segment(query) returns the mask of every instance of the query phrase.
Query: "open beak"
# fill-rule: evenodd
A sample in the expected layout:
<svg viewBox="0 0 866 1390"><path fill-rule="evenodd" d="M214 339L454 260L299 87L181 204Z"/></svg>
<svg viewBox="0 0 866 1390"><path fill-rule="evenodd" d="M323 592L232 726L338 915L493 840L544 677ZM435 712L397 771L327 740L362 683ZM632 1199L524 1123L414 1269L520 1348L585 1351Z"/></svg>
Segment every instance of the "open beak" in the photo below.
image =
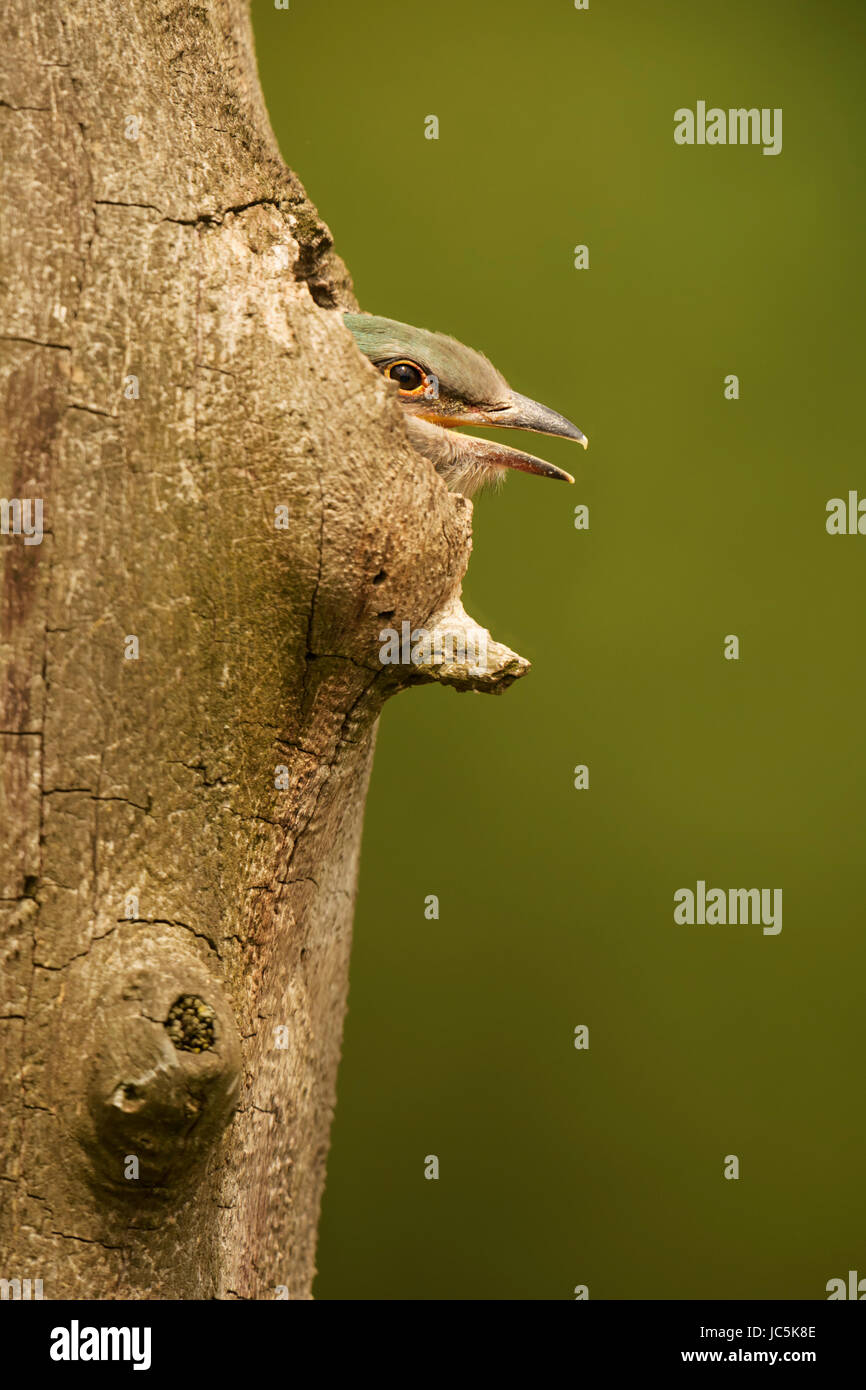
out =
<svg viewBox="0 0 866 1390"><path fill-rule="evenodd" d="M512 391L510 399L504 406L485 409L480 408L448 415L436 406L416 413L431 423L448 428L467 426L517 429L570 439L588 447L588 439L575 425L562 415L525 396ZM574 478L563 470L534 456L498 443L461 435L461 449L479 463L499 468L506 467L572 483Z"/></svg>

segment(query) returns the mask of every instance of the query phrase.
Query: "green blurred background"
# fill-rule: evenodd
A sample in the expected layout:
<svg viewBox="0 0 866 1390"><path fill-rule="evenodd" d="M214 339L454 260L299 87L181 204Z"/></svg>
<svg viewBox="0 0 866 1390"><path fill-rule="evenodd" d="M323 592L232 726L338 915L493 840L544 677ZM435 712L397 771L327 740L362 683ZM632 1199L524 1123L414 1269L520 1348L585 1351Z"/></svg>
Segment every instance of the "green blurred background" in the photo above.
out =
<svg viewBox="0 0 866 1390"><path fill-rule="evenodd" d="M585 1283L591 1298L824 1298L827 1279L866 1268L862 1062L864 1023L864 537L829 537L826 500L866 484L862 460L864 137L862 78L866 8L858 1L753 0L602 3L580 13L569 0L343 4L293 0L289 11L253 3L262 84L281 148L331 227L365 309L452 334L488 354L516 389L563 411L591 437L587 454L562 441L511 437L576 474L576 489L519 474L475 504L475 549L463 593L468 611L535 665L501 700L426 687L396 699L383 716L366 820L348 1016L318 1260L318 1298L568 1298ZM784 108L784 151L773 159L756 147L682 148L673 143L673 112L702 98L709 105ZM673 892L701 878L716 886L783 887L784 929L674 925ZM740 662L722 659L725 634L740 636ZM573 529L575 503L590 505L590 531ZM724 1155L740 1156L740 1181L723 1179ZM589 764L590 790L573 790L575 764ZM741 400L724 400L723 378L738 373ZM426 1154L439 1155L440 1181L424 1180ZM588 1024L590 1051L575 1051L573 1029ZM572 268L577 243L589 245L590 269ZM439 922L424 920L426 894L441 902ZM426 115L439 116L440 140L424 139Z"/></svg>

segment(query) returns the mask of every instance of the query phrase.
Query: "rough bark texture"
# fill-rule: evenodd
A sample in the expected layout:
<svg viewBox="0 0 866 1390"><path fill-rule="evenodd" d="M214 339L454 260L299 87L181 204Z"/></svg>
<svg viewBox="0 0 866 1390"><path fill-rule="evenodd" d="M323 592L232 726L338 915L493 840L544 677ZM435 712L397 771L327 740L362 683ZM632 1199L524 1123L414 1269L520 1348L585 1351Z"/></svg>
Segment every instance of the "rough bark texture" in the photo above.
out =
<svg viewBox="0 0 866 1390"><path fill-rule="evenodd" d="M337 308L354 306L349 279L314 208L279 156L261 98L243 0L126 5L116 0L6 0L0 25L2 304L0 308L0 491L5 499L44 499L43 543L2 534L2 840L0 915L2 1081L0 1278L42 1278L46 1298L203 1298L309 1296L343 1018L359 839L377 715L386 696L418 679L441 679L460 688L500 690L526 668L521 658L491 642L485 662L396 668L378 662L382 625L473 630L456 597L469 554L471 511L408 446L398 408L343 326ZM193 1012L173 1035L165 1027L173 1004L190 996Z"/></svg>

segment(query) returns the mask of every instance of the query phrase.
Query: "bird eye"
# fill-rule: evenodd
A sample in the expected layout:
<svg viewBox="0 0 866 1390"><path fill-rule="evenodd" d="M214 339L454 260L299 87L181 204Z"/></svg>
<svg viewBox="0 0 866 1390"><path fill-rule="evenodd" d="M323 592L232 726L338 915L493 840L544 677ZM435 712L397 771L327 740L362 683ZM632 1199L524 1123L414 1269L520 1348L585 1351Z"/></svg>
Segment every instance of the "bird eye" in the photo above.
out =
<svg viewBox="0 0 866 1390"><path fill-rule="evenodd" d="M408 394L420 394L426 384L426 376L423 370L416 364L407 360L401 360L387 365L384 369L384 374L387 378L396 382L401 393Z"/></svg>

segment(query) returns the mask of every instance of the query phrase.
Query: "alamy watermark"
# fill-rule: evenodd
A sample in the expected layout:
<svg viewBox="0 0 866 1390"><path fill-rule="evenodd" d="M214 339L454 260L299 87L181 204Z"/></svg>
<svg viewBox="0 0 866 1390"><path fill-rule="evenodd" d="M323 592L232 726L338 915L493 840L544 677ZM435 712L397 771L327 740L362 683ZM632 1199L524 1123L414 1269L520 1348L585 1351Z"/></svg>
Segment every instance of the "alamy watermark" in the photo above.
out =
<svg viewBox="0 0 866 1390"><path fill-rule="evenodd" d="M27 1301L44 1299L43 1279L17 1278L10 1279L0 1278L0 1300Z"/></svg>
<svg viewBox="0 0 866 1390"><path fill-rule="evenodd" d="M24 545L40 545L43 538L43 499L0 498L0 535L24 535Z"/></svg>
<svg viewBox="0 0 866 1390"><path fill-rule="evenodd" d="M713 888L707 889L705 880L698 880L695 889L681 888L674 892L674 921L678 924L721 925L762 925L764 935L776 935L782 930L782 889L734 888L729 889Z"/></svg>
<svg viewBox="0 0 866 1390"><path fill-rule="evenodd" d="M737 108L725 109L707 106L706 101L698 100L694 113L690 108L678 108L674 114L674 141L679 145L755 145L762 144L764 155L775 156L782 152L782 130L783 108Z"/></svg>
<svg viewBox="0 0 866 1390"><path fill-rule="evenodd" d="M56 1326L51 1333L50 1358L55 1361L120 1361L131 1362L134 1371L150 1369L152 1330L149 1326L82 1327L77 1319L73 1319L69 1326Z"/></svg>
<svg viewBox="0 0 866 1390"><path fill-rule="evenodd" d="M384 665L425 665L455 664L483 668L487 667L487 632L480 628L470 630L444 631L438 628L431 632L424 628L413 629L409 621L403 620L399 634L395 628L383 628L379 634L380 643L379 660Z"/></svg>
<svg viewBox="0 0 866 1390"><path fill-rule="evenodd" d="M827 517L825 523L827 533L833 535L866 535L866 498L861 499L857 490L848 490L847 499L839 497L829 499L826 504Z"/></svg>

